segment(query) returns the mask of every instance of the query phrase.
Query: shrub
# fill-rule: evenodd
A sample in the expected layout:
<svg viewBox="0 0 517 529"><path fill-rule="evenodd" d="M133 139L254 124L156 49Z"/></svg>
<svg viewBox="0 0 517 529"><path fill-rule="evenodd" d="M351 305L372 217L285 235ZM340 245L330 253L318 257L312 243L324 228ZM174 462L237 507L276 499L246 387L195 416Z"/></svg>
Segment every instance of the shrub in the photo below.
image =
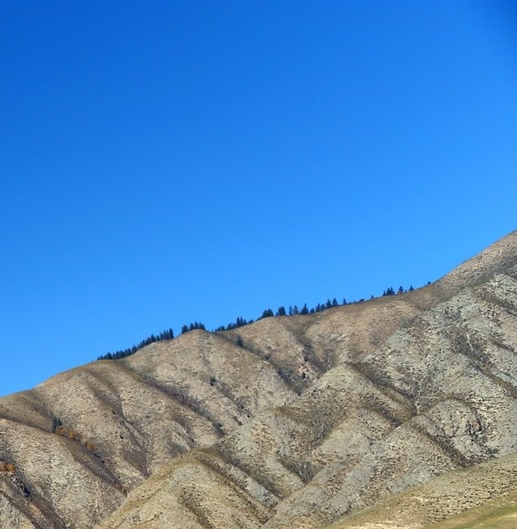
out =
<svg viewBox="0 0 517 529"><path fill-rule="evenodd" d="M80 440L80 434L76 431L72 429L68 433L68 438L73 441L77 441Z"/></svg>
<svg viewBox="0 0 517 529"><path fill-rule="evenodd" d="M66 431L64 427L65 426L60 425L56 427L55 432L57 434L62 436L66 435Z"/></svg>
<svg viewBox="0 0 517 529"><path fill-rule="evenodd" d="M13 474L16 472L16 468L14 464L5 462L6 461L0 461L0 472L7 472Z"/></svg>

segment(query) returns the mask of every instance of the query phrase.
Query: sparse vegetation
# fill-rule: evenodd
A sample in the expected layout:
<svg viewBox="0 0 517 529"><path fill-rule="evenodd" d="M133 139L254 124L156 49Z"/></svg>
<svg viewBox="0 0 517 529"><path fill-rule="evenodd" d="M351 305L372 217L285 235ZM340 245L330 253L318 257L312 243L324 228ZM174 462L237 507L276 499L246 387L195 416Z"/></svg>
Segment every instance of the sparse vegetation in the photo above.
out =
<svg viewBox="0 0 517 529"><path fill-rule="evenodd" d="M300 310L297 305L290 305L287 310L283 305L278 308L276 313L270 308L265 309L258 320L270 317L276 317L302 315L312 314L336 307L340 304L335 296L332 300L328 299L323 303L319 303L314 307L309 309L305 302ZM147 338L129 348L117 351L113 353L109 352L98 357L97 360L109 360L120 359L131 355L146 346L156 342L170 340L174 339L174 333L172 327L156 335L152 334ZM248 320L239 316L235 321L215 328L213 332L222 332L235 329L249 324L254 322L254 319ZM181 334L185 334L194 330L205 330L205 324L196 321L189 324L184 324L181 328ZM413 285L406 290L401 285L396 292L392 286L383 291L382 297L414 291ZM366 300L362 298L351 303L360 303ZM348 304L345 297L340 305ZM371 299L376 299L372 294Z"/></svg>
<svg viewBox="0 0 517 529"><path fill-rule="evenodd" d="M12 485L14 485L20 494L29 499L31 495L30 491L24 483L21 478L17 473L16 466L12 463L0 460L0 474L4 473L3 474L7 475Z"/></svg>
<svg viewBox="0 0 517 529"><path fill-rule="evenodd" d="M1 461L0 459L0 472L3 472L11 474L15 474L16 470L16 468L14 464L9 462Z"/></svg>
<svg viewBox="0 0 517 529"><path fill-rule="evenodd" d="M205 325L199 322L194 322L189 325L183 325L181 330L181 334L184 334L191 331L202 329L200 330L205 330Z"/></svg>
<svg viewBox="0 0 517 529"><path fill-rule="evenodd" d="M243 326L253 322L253 320L248 321L242 317L238 317L234 323L230 323L225 326L223 325L219 326L213 331L216 332L235 329Z"/></svg>
<svg viewBox="0 0 517 529"><path fill-rule="evenodd" d="M60 426L57 426L55 430L54 430L56 434L63 436L67 435L66 434L66 431L63 425L58 425Z"/></svg>
<svg viewBox="0 0 517 529"><path fill-rule="evenodd" d="M4 401L1 411L2 426L0 478L1 499L10 509L0 509L0 527L11 527L14 516L31 516L42 505L41 518L44 527L131 527L150 521L153 529L193 516L217 529L239 524L252 526L319 527L335 522L340 529L371 526L427 527L470 507L483 506L517 490L517 460L513 430L517 392L515 388L517 257L503 255L481 281L475 273L454 273L437 287L406 295L404 289L388 287L385 298L341 308L333 298L311 309L307 303L275 308L274 321L268 308L263 322L217 335L196 331L177 341L150 348L129 362L90 364L53 379L32 393L22 393ZM459 525L437 526L432 529L474 529L480 520L485 528L510 529L517 518L503 505L492 504L491 520L466 512ZM24 481L34 491L32 500L23 499L28 493ZM467 271L478 270L478 262L467 264ZM233 328L247 324L241 317L232 324ZM329 309L312 317L303 314ZM125 498L126 486L134 491ZM90 433L101 448L88 439Z"/></svg>
<svg viewBox="0 0 517 529"><path fill-rule="evenodd" d="M490 502L480 507L475 508L438 523L427 526L425 529L515 529L517 526L517 495L515 494Z"/></svg>
<svg viewBox="0 0 517 529"><path fill-rule="evenodd" d="M75 430L72 429L68 431L68 438L73 441L80 441L81 439L81 437L79 433Z"/></svg>
<svg viewBox="0 0 517 529"><path fill-rule="evenodd" d="M83 436L76 430L72 428L68 429L62 424L61 420L58 420L59 424L55 427L54 432L56 434L78 443L82 442ZM96 447L95 443L89 439L85 439L83 443L84 448L89 452L95 453Z"/></svg>
<svg viewBox="0 0 517 529"><path fill-rule="evenodd" d="M109 360L123 358L135 353L135 352L144 347L158 341L162 341L174 339L174 333L172 328L161 332L156 336L153 334L139 343L129 348L112 353L109 352L104 355L99 356L97 360L101 360L105 359Z"/></svg>
<svg viewBox="0 0 517 529"><path fill-rule="evenodd" d="M96 449L96 445L92 442L88 440L86 441L85 441L84 445L87 451L94 453Z"/></svg>

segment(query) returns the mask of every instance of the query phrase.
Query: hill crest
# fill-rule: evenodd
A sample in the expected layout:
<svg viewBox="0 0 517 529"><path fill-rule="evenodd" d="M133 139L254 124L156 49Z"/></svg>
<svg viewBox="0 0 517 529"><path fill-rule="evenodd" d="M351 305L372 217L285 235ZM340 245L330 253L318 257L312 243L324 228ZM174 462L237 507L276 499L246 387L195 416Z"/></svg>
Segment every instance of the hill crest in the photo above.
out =
<svg viewBox="0 0 517 529"><path fill-rule="evenodd" d="M315 314L266 318L237 329L217 333L195 330L170 341L155 342L123 360L95 362L55 376L34 389L0 399L0 486L0 526L19 529L71 527L81 529L188 527L243 528L320 527L422 485L443 475L517 452L512 426L517 418L517 320L517 232L513 232L432 285L404 294L336 307Z"/></svg>

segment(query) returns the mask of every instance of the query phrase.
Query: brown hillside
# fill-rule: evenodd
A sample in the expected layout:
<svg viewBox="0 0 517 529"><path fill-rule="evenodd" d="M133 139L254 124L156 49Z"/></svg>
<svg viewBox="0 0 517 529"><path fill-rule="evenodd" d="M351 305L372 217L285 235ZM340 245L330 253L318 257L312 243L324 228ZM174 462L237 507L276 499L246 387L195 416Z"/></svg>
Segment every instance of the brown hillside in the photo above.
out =
<svg viewBox="0 0 517 529"><path fill-rule="evenodd" d="M404 294L334 308L313 315L270 318L224 333L193 331L169 342L158 342L123 360L96 362L56 376L31 391L0 399L0 527L5 528L217 528L316 528L354 516L454 474L456 470L495 464L517 452L516 420L517 416L517 232L512 233L431 286ZM437 508L430 522L448 516L474 505L467 488L463 500L446 509Z"/></svg>

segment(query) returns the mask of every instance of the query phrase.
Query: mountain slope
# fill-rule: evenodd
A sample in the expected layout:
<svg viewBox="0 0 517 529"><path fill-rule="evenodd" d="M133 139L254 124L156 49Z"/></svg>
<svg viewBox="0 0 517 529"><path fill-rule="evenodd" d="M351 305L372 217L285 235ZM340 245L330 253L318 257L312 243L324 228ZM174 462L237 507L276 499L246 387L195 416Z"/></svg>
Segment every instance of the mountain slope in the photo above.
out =
<svg viewBox="0 0 517 529"><path fill-rule="evenodd" d="M158 342L123 360L96 362L56 376L31 391L0 399L0 527L24 528L140 528L179 527L244 528L319 527L378 504L450 472L517 452L513 425L517 416L517 232L512 233L431 286L408 293L335 308L312 315L268 318L226 333L191 332L169 342Z"/></svg>
<svg viewBox="0 0 517 529"><path fill-rule="evenodd" d="M495 459L464 469L448 472L421 485L416 486L402 493L393 496L381 504L343 518L325 529L419 529L423 527L427 529L478 529L478 523L483 523L485 528L490 523L503 523L499 529L514 529L517 525L517 454ZM453 515L459 511L465 511L458 515ZM438 523L442 518L448 518Z"/></svg>

